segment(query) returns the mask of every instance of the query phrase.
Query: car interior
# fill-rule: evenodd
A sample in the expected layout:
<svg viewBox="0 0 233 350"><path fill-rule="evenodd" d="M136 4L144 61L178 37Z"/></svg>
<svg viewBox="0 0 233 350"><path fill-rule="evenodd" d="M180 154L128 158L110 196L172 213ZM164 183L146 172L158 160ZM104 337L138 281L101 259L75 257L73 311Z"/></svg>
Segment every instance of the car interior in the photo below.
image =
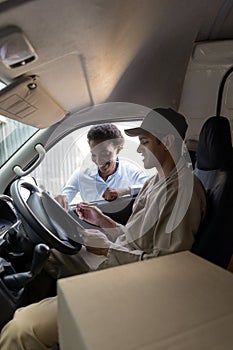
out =
<svg viewBox="0 0 233 350"><path fill-rule="evenodd" d="M80 198L75 198L66 212L54 199L76 168L80 169L91 162L86 136L91 126L107 123L114 123L122 130L140 125L144 117L155 107L169 107L183 114L188 122L184 151L189 167L201 181L206 191L208 208L205 220L199 230L191 252L228 271L233 272L233 228L231 218L233 211L232 129L233 111L233 2L228 0L162 0L1 0L0 5L0 256L0 304L1 308L0 329L11 319L16 309L29 303L28 294L31 286L38 278L52 248L66 254L76 254L83 244L82 230L94 226L78 219L75 209ZM124 225L130 216L137 193L109 202L103 199L92 203L116 221ZM125 144L120 156L146 173L148 177L155 173L143 169L141 158L137 153L138 141L125 136ZM51 281L51 287L32 301L55 294L55 281Z"/></svg>

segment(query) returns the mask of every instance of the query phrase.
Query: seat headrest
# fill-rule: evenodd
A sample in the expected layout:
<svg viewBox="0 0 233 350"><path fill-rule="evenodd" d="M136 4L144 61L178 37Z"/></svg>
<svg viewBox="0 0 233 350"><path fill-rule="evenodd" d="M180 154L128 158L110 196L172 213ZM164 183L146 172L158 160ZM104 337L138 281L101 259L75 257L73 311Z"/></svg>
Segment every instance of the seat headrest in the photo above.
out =
<svg viewBox="0 0 233 350"><path fill-rule="evenodd" d="M213 169L229 170L233 169L233 156L231 136L231 130L229 120L225 117L217 117L213 116L206 120L202 127L200 134L199 139L197 150L197 168L203 170L215 170Z"/></svg>

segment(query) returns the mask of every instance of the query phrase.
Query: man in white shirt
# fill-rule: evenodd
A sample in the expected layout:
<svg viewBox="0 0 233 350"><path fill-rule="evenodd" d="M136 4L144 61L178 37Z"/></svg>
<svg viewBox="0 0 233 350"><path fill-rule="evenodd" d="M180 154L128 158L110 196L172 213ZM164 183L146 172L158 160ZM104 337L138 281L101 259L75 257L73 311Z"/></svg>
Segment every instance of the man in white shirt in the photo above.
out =
<svg viewBox="0 0 233 350"><path fill-rule="evenodd" d="M93 165L83 170L76 170L72 175L63 189L61 194L55 197L58 202L66 209L78 192L79 192L83 201L88 202L104 199L110 201L127 194L135 195L138 192L147 178L146 174L141 170L131 163L120 159L118 156L124 145L124 138L120 130L113 124L103 124L101 125L94 126L88 131L87 138L90 149Z"/></svg>

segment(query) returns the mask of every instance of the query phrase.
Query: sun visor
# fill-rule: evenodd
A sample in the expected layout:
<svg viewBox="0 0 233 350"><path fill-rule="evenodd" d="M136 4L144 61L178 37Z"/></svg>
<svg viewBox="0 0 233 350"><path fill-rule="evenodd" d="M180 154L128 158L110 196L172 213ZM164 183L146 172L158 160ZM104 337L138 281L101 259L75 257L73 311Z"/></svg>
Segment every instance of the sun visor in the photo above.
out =
<svg viewBox="0 0 233 350"><path fill-rule="evenodd" d="M0 91L0 114L4 116L35 127L38 128L45 128L61 120L66 115L65 111L47 92L40 84L38 77L34 76L26 76L18 78L14 83L9 85Z"/></svg>

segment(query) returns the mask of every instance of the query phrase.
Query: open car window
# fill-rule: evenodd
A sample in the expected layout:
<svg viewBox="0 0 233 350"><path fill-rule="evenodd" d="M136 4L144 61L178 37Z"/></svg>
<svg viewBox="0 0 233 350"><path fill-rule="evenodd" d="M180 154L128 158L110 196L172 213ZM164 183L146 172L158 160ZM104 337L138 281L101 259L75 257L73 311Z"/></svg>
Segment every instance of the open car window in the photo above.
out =
<svg viewBox="0 0 233 350"><path fill-rule="evenodd" d="M13 119L10 119L0 114L0 169L9 159L37 130L37 128L27 125L21 123ZM6 84L0 80L0 91L6 87ZM11 113L14 114L13 108ZM14 108L14 106L11 107Z"/></svg>
<svg viewBox="0 0 233 350"><path fill-rule="evenodd" d="M39 129L19 122L2 116L0 114L0 151L1 149L0 156L0 167L2 167L6 161L8 161L11 156L38 130Z"/></svg>
<svg viewBox="0 0 233 350"><path fill-rule="evenodd" d="M82 171L83 169L92 165L91 157L89 147L87 140L87 136L88 130L92 127L91 125L78 129L71 133L59 142L51 149L47 152L44 160L31 174L36 180L39 186L46 189L54 196L61 193L62 189L74 171L78 170ZM151 175L152 171L144 169L141 156L137 153L137 149L139 142L137 137L133 138L128 137L124 132L124 129L128 128L135 127L141 124L141 121L136 121L132 122L122 122L114 123L121 131L125 139L124 147L119 154L119 158L128 162L134 165L141 170L147 175ZM75 202L81 199L78 194L74 199Z"/></svg>

